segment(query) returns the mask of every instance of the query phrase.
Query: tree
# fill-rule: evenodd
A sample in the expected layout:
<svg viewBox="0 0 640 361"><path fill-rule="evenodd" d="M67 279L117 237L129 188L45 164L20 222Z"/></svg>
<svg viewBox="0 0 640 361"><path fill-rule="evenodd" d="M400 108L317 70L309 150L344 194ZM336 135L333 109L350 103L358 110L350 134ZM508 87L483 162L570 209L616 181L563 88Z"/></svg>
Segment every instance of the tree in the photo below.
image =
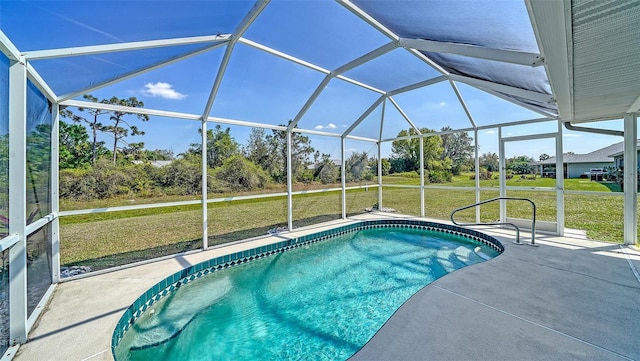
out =
<svg viewBox="0 0 640 361"><path fill-rule="evenodd" d="M269 169L266 170L270 173L274 180L282 183L286 182L286 168L287 150L286 131L277 130L273 130L273 134L267 135L266 139L269 146L272 157L269 162ZM309 138L297 132L291 132L291 155L292 175L293 179L298 181L302 180L304 172L311 163L310 156L316 151L312 146Z"/></svg>
<svg viewBox="0 0 640 361"><path fill-rule="evenodd" d="M271 157L270 149L265 130L261 128L253 128L249 136L247 144L243 149L243 153L247 159L259 166L264 170L268 170Z"/></svg>
<svg viewBox="0 0 640 361"><path fill-rule="evenodd" d="M452 162L452 170L453 174L458 174L472 163L472 156L474 148L472 144L472 139L467 132L459 132L455 133L441 134L443 151L441 158L443 161L448 157ZM441 131L446 132L453 131L452 127L442 127Z"/></svg>
<svg viewBox="0 0 640 361"><path fill-rule="evenodd" d="M130 115L134 115L134 113L119 111L113 111L111 114L110 119L113 123L113 125L101 127L104 132L113 133L113 146L112 150L113 154L113 164L116 164L116 160L118 145L121 142L127 144L124 140L127 136L145 135L144 131L139 130L136 126L129 123L125 118ZM120 99L116 97L113 97L107 101L111 104L129 107L143 107L144 103L133 97L126 99ZM149 121L149 116L145 114L135 114L136 118L142 121Z"/></svg>
<svg viewBox="0 0 640 361"><path fill-rule="evenodd" d="M340 167L335 164L330 158L330 154L322 154L320 157L319 152L316 157L314 177L324 184L328 184L335 183L340 175Z"/></svg>
<svg viewBox="0 0 640 361"><path fill-rule="evenodd" d="M494 172L499 170L499 158L498 154L491 152L490 153L486 153L482 154L479 158L479 162L480 166L485 168L486 170L490 172Z"/></svg>
<svg viewBox="0 0 640 361"><path fill-rule="evenodd" d="M382 166L382 176L385 176L389 174L391 169L391 162L386 158L382 158L381 162ZM369 161L369 165L371 169L372 174L376 176L378 175L378 161L376 158L372 157Z"/></svg>
<svg viewBox="0 0 640 361"><path fill-rule="evenodd" d="M543 161L551 158L551 156L545 153L541 153L543 154L540 154L539 159L541 161Z"/></svg>
<svg viewBox="0 0 640 361"><path fill-rule="evenodd" d="M173 160L174 158L173 150L169 149L156 149L152 150L144 149L142 154L143 160L154 161L166 161Z"/></svg>
<svg viewBox="0 0 640 361"><path fill-rule="evenodd" d="M144 157L145 153L144 146L144 142L138 142L136 143L128 143L127 146L122 148L121 151L123 157L129 161L140 160L146 160Z"/></svg>
<svg viewBox="0 0 640 361"><path fill-rule="evenodd" d="M392 142L392 151L391 168L393 172L417 171L420 167L420 143L419 138L415 138L396 140ZM450 166L447 169L447 162L442 162L444 149L442 146L442 138L437 136L424 137L424 168L428 170L448 170ZM418 135L412 127L410 130L403 130L399 132L398 137L404 137ZM421 134L433 133L433 130L424 128L420 129Z"/></svg>
<svg viewBox="0 0 640 361"><path fill-rule="evenodd" d="M525 155L515 156L506 160L506 167L510 170L517 174L528 174L533 171L533 167L531 166L531 162L533 162L533 159Z"/></svg>
<svg viewBox="0 0 640 361"><path fill-rule="evenodd" d="M60 114L63 117L72 119L73 122L80 123L86 123L89 127L92 133L92 164L95 165L99 152L99 148L103 142L97 142L97 135L98 131L104 131L104 125L98 122L98 117L104 114L108 114L108 110L92 109L78 108L78 111L89 113L91 117L88 119L72 112L71 110L67 109L62 110ZM92 102L99 103L108 104L109 100L104 99L99 101L97 98L90 94L84 94L83 98Z"/></svg>
<svg viewBox="0 0 640 361"><path fill-rule="evenodd" d="M222 129L221 125L217 124L213 129L207 129L207 165L211 168L216 168L220 166L229 158L240 153L240 146L230 134L230 128ZM189 148L188 152L200 158L202 151L202 147L201 143L192 143ZM199 129L199 134L202 135L202 129Z"/></svg>
<svg viewBox="0 0 640 361"><path fill-rule="evenodd" d="M79 124L70 124L63 121L59 121L60 137L59 162L60 169L79 168L86 168L92 164L92 146L89 142L89 136L85 127Z"/></svg>
<svg viewBox="0 0 640 361"><path fill-rule="evenodd" d="M373 179L373 174L369 171L368 166L368 157L367 153L363 151L362 153L354 152L346 159L345 163L346 173L345 172L347 181L351 182L352 181L369 180Z"/></svg>

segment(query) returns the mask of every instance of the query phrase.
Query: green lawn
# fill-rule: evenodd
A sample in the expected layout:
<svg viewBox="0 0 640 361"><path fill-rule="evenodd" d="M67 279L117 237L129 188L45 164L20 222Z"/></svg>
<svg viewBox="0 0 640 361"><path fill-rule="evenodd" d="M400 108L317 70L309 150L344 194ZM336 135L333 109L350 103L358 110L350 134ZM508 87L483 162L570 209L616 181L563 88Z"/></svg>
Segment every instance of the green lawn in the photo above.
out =
<svg viewBox="0 0 640 361"><path fill-rule="evenodd" d="M202 247L201 235L202 219L201 204L61 217L61 260L63 265L88 265L95 269L101 269ZM208 224L209 246L266 234L269 229L286 226L287 213L286 196L259 199L229 201L208 204ZM623 198L592 195L565 195L566 227L586 230L589 237L612 242L622 242ZM337 191L299 195L293 197L294 228L340 218L341 210L341 193ZM458 190L427 188L425 192L425 209L427 217L448 220L451 210L475 202L475 192L471 190ZM383 187L383 206L393 208L403 214L420 215L420 189ZM555 221L555 192L509 191L509 196L531 198L538 207L538 220ZM347 191L347 214L358 214L377 202L377 187ZM155 199L119 199L97 202L64 202L64 209L76 209L142 203L164 202L191 199L195 197L174 197ZM611 188L599 183L581 179L565 180L565 189L611 192ZM508 204L508 216L518 218L531 218L531 209L527 203ZM510 180L509 185L529 187L554 187L554 179L539 179L533 180ZM481 221L493 221L499 218L498 203L481 206ZM403 178L390 176L382 178L385 184L418 185L419 178ZM497 181L481 181L481 187L495 187L495 190L481 190L481 200L498 197ZM449 183L440 186L473 187L476 183L467 176L459 176ZM475 210L471 209L459 213L456 217L457 221L475 221ZM297 190L322 188L322 185L297 185ZM283 190L276 188L268 191L274 194Z"/></svg>

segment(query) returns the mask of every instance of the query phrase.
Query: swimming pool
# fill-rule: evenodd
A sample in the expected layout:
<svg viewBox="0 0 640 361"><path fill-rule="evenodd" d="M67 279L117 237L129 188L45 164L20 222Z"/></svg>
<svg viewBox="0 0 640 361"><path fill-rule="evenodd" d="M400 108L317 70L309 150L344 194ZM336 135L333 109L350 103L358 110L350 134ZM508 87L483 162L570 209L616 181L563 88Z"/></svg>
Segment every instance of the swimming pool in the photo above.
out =
<svg viewBox="0 0 640 361"><path fill-rule="evenodd" d="M361 222L213 259L188 268L163 280L142 295L123 315L113 335L112 350L116 360L275 359L346 359L359 350L408 298L427 284L452 271L494 257L504 250L496 239L481 233L453 226L412 220L381 220Z"/></svg>

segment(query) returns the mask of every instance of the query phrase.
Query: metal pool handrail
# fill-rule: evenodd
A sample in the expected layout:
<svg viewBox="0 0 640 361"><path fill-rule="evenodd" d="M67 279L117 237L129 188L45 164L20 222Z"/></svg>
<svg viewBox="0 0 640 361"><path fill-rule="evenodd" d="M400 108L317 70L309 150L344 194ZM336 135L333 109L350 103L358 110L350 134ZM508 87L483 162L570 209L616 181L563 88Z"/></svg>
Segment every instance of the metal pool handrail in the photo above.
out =
<svg viewBox="0 0 640 361"><path fill-rule="evenodd" d="M499 200L515 200L526 201L531 204L533 209L533 213L531 231L531 245L535 245L535 236L536 214L536 207L534 202L529 199L525 198L505 197L497 197L491 199L455 209L451 213L450 218L453 224L460 226L488 225L505 225L514 227L516 231L516 240L514 243L518 244L522 244L520 241L520 230L518 226L513 223L507 222L500 222L478 223L459 223L455 221L454 216L457 212Z"/></svg>

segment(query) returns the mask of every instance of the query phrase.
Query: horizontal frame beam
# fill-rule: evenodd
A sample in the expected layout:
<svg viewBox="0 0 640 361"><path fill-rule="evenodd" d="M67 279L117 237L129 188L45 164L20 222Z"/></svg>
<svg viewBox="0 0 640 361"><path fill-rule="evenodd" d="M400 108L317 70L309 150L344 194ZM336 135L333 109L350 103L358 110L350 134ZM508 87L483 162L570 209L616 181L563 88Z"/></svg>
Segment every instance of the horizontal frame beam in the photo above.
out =
<svg viewBox="0 0 640 361"><path fill-rule="evenodd" d="M518 99L511 98L505 95L494 90L484 88L480 88L480 90L487 92L487 93L514 104L526 109L530 110L541 115L555 118L559 117L557 115L534 106L517 100ZM478 88L480 87L475 87Z"/></svg>
<svg viewBox="0 0 640 361"><path fill-rule="evenodd" d="M65 48L24 52L22 55L28 60L42 60L68 57L99 54L126 51L140 50L164 47L185 45L198 44L208 44L225 43L231 40L231 34L191 37L169 39L144 41L90 46Z"/></svg>
<svg viewBox="0 0 640 361"><path fill-rule="evenodd" d="M19 51L6 35L0 29L0 51L11 60L16 61L24 61Z"/></svg>
<svg viewBox="0 0 640 361"><path fill-rule="evenodd" d="M140 108L128 107L110 104L97 103L77 100L67 100L59 104L62 106L70 106L82 108L88 108L124 112L135 114L141 114L186 120L199 121L202 119L202 115L158 110L146 108ZM208 122L223 124L257 128L284 131L288 128L285 126L275 125L224 118L214 117L207 117ZM341 134L325 132L314 130L310 130L299 128L295 128L291 131L301 133L335 137L341 137ZM349 136L346 138L371 142L378 141L370 138L353 136Z"/></svg>
<svg viewBox="0 0 640 361"><path fill-rule="evenodd" d="M239 38L238 42L257 49L270 54L306 67L313 70L326 74L331 72L327 69L323 68L314 64L303 60L288 54L274 49L259 43L250 40L245 38Z"/></svg>
<svg viewBox="0 0 640 361"><path fill-rule="evenodd" d="M396 42L392 41L369 52L335 69L332 73L335 76L342 74L359 66L374 59L379 57L391 51L395 50L398 46Z"/></svg>
<svg viewBox="0 0 640 361"><path fill-rule="evenodd" d="M50 101L54 103L57 98L57 96L40 75L33 67L28 61L27 64L27 76L42 93L45 94Z"/></svg>
<svg viewBox="0 0 640 361"><path fill-rule="evenodd" d="M141 69L132 71L124 74L116 78L101 82L84 89L59 96L56 101L60 103L64 101L93 91L110 85L121 81L126 80L145 73L177 62L218 48L224 46L227 42L221 42L210 46L207 46L201 49L160 62Z"/></svg>
<svg viewBox="0 0 640 361"><path fill-rule="evenodd" d="M361 122L369 116L386 98L384 95L382 95L370 105L370 107L364 111L359 118L354 122L351 125L342 135L342 138L346 138L353 130L359 126Z"/></svg>
<svg viewBox="0 0 640 361"><path fill-rule="evenodd" d="M27 237L41 228L50 223L55 219L57 218L57 214L51 213L44 217L26 226L25 233Z"/></svg>
<svg viewBox="0 0 640 361"><path fill-rule="evenodd" d="M410 126L415 130L418 135L422 135L422 133L420 130L413 122L404 111L397 103L392 97L388 97L389 100L396 109Z"/></svg>
<svg viewBox="0 0 640 361"><path fill-rule="evenodd" d="M73 210L60 212L59 217L65 217L78 215L95 214L113 212L157 208L171 207L189 205L197 205L201 204L201 200L195 200L191 201L187 201L160 203L110 207L91 209ZM206 203L217 203L233 201L279 197L286 197L288 192L280 192L278 193L272 193L248 195L244 196L225 197L208 199ZM341 191L343 188L326 188L322 189L296 191L291 194L296 195L300 195L318 193L334 192ZM373 183L368 185L346 187L347 190L360 189L379 186Z"/></svg>
<svg viewBox="0 0 640 361"><path fill-rule="evenodd" d="M18 242L20 239L18 235L16 234L12 234L5 237L1 240L0 241L0 252L2 252L8 249Z"/></svg>
<svg viewBox="0 0 640 361"><path fill-rule="evenodd" d="M343 75L338 75L334 78L342 80L369 90L380 94L386 94L386 92L385 91L372 86L364 83L345 76Z"/></svg>
<svg viewBox="0 0 640 361"><path fill-rule="evenodd" d="M350 1L348 0L336 0L337 2L358 17L383 34L392 40L396 41L400 38L393 32L379 22Z"/></svg>
<svg viewBox="0 0 640 361"><path fill-rule="evenodd" d="M465 76L453 74L449 74L449 79L455 81L461 82L470 85L497 91L500 92L545 103L553 103L554 99L553 95L533 91L488 81Z"/></svg>
<svg viewBox="0 0 640 361"><path fill-rule="evenodd" d="M544 59L537 53L533 53L499 49L487 48L473 45L457 43L432 41L432 40L400 38L399 45L403 47L424 51L453 54L458 55L482 59L491 60L522 65L532 66L533 67L543 65Z"/></svg>
<svg viewBox="0 0 640 361"><path fill-rule="evenodd" d="M393 90L387 93L388 96L392 96L421 88L441 82L446 81L447 77L443 75L437 77L416 83Z"/></svg>

